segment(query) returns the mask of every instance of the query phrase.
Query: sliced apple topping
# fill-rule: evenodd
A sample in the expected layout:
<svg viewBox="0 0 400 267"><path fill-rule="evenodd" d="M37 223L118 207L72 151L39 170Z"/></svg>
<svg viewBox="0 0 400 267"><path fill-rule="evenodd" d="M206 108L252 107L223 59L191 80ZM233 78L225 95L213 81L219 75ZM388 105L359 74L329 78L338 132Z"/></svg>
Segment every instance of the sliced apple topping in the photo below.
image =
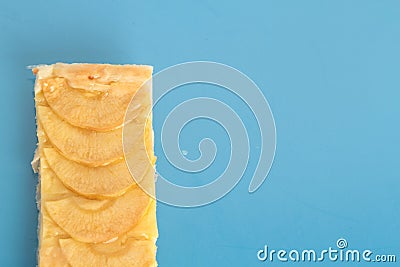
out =
<svg viewBox="0 0 400 267"><path fill-rule="evenodd" d="M114 161L123 157L122 134L122 128L106 132L98 132L86 129L75 127L64 121L58 116L54 114L50 108L45 106L37 106L37 110L38 116L41 126L51 143L56 147L67 157L72 160L92 166L99 166L106 165ZM144 117L138 118L126 125L124 131L129 133L129 138L126 147L132 149L134 148L134 144L139 140L143 140L144 130L147 115L142 114Z"/></svg>
<svg viewBox="0 0 400 267"><path fill-rule="evenodd" d="M116 197L121 195L127 191L129 187L141 181L146 172L151 168L151 164L148 159L146 151L133 151L127 156L131 162L135 162L135 178L133 178L126 164L125 160L120 160L107 166L94 167L86 166L70 160L61 155L55 148L44 148L44 154L51 168L62 182L67 187L79 194L92 198Z"/></svg>
<svg viewBox="0 0 400 267"><path fill-rule="evenodd" d="M138 80L134 82L116 83L112 83L108 85L99 85L91 90L71 87L65 78L49 78L41 81L41 86L45 98L48 104L56 114L74 126L100 131L108 131L123 125L125 114L132 99L131 107L129 110L128 118L135 118L144 109L149 109L151 99L148 97L150 90L148 85L142 80Z"/></svg>
<svg viewBox="0 0 400 267"><path fill-rule="evenodd" d="M129 230L126 234L119 238L121 242L125 242L127 240L131 238L136 239L140 239L153 240L153 242L155 242L158 236L158 231L156 221L156 200L152 199L147 210L145 214L137 225L133 228Z"/></svg>
<svg viewBox="0 0 400 267"><path fill-rule="evenodd" d="M108 257L111 255L111 257L115 256L124 251L132 255L131 249L126 250L127 244L137 240L145 240L152 241L153 246L158 235L156 223L156 201L152 199L145 213L142 218L134 228L130 230L125 234L113 241L109 242L88 245L93 252L103 254ZM42 220L41 225L46 225L42 229L47 231L41 233L41 248L39 252L40 262L40 266L58 267L59 266L69 266L68 262L66 261L64 253L58 241L61 238L61 244L65 240L73 240L64 231L51 220L47 214L46 209L42 209ZM71 261L73 259L69 259L70 263L74 266ZM145 242L146 245L151 243ZM136 256L135 252L132 256ZM154 250L156 248L152 246Z"/></svg>
<svg viewBox="0 0 400 267"><path fill-rule="evenodd" d="M72 194L63 184L57 177L50 167L49 167L46 158L42 157L40 160L40 183L41 197L46 200L59 199L68 196Z"/></svg>
<svg viewBox="0 0 400 267"><path fill-rule="evenodd" d="M107 205L102 200L99 208L99 200L89 200L79 197L69 197L55 201L49 201L45 202L45 206L51 218L64 230L72 237L77 240L83 242L92 242L94 243L105 242L121 235L134 227L141 219L146 211L151 199L145 192L138 187L134 187L122 196L114 200L109 200ZM97 206L97 209L90 209L91 206ZM90 201L94 203L91 205Z"/></svg>
<svg viewBox="0 0 400 267"><path fill-rule="evenodd" d="M113 267L147 267L156 266L155 258L156 248L154 242L150 241L134 240L130 240L124 244L119 244L115 245L111 243L107 244L87 244L71 239L59 239L60 246L70 265L76 267L106 267L104 266Z"/></svg>

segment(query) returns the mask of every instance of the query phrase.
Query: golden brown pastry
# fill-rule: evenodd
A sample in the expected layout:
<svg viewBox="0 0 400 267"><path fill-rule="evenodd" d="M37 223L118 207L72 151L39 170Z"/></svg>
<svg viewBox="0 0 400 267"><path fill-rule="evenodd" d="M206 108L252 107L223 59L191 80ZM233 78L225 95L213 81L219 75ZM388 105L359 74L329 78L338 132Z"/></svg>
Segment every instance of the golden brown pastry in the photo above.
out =
<svg viewBox="0 0 400 267"><path fill-rule="evenodd" d="M156 201L142 189L142 183L154 190L155 162L151 124L151 84L145 82L151 79L152 67L136 65L81 64L59 64L39 66L32 70L36 76L35 95L37 118L38 153L40 162L39 173L40 183L38 188L40 213L39 246L39 267L78 266L90 267L157 266L155 242L158 236L156 221ZM122 139L127 130L129 135L124 148ZM128 168L126 161L133 162Z"/></svg>

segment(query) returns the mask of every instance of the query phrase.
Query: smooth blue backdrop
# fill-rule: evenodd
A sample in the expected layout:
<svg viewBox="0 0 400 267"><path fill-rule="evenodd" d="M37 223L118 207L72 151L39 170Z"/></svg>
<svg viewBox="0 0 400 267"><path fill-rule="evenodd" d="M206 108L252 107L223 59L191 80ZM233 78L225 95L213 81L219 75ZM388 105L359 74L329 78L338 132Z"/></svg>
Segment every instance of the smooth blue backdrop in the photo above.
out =
<svg viewBox="0 0 400 267"><path fill-rule="evenodd" d="M245 176L237 187L223 199L211 205L193 209L181 209L159 204L158 215L160 232L158 258L160 266L288 266L294 263L259 263L255 254L265 243L273 248L320 249L333 246L339 237L345 237L351 248L369 249L383 253L396 253L399 261L400 193L399 149L400 123L400 1L347 0L325 1L316 0L288 1L51 1L2 1L0 5L0 114L1 118L0 241L0 266L35 266L37 214L35 199L36 176L31 172L30 163L36 143L32 88L34 79L25 66L38 63L77 62L141 63L155 65L155 72L177 63L195 60L210 60L228 64L244 72L258 84L269 101L276 120L278 138L276 158L268 179L256 194L248 194L247 190L257 157L256 149ZM198 138L212 136L221 147L227 143L224 130L208 121L197 121L183 130L182 145L195 159ZM159 132L163 114L179 102L193 95L224 98L241 112L248 114L248 109L224 91L209 86L201 90L178 90L155 116L156 137ZM159 170L169 177L181 175L160 156ZM223 156L210 171L217 173L225 168ZM344 266L340 263L326 262L319 266ZM156 151L160 153L159 137L156 141ZM365 266L355 263L350 266Z"/></svg>

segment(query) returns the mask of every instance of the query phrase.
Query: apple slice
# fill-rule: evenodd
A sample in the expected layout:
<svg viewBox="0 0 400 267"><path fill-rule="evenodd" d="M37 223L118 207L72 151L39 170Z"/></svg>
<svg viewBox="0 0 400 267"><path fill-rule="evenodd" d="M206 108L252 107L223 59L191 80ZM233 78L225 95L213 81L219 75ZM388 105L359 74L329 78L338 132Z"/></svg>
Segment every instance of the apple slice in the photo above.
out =
<svg viewBox="0 0 400 267"><path fill-rule="evenodd" d="M117 82L105 85L101 84L91 90L79 88L72 88L65 78L50 78L41 80L41 87L45 98L48 104L56 114L71 124L78 127L99 131L108 131L123 125L126 111L132 99L132 106L129 110L128 118L135 118L143 110L151 105L150 88L143 79L132 82Z"/></svg>
<svg viewBox="0 0 400 267"><path fill-rule="evenodd" d="M120 160L106 166L92 167L80 164L70 160L63 156L54 148L43 148L44 154L51 168L64 185L77 193L90 198L97 198L114 197L119 196L126 192L128 188L135 184L140 182L147 171L152 167L145 150L133 151L128 155L130 162L135 162L135 172L136 178L134 179L127 166L125 160Z"/></svg>
<svg viewBox="0 0 400 267"><path fill-rule="evenodd" d="M148 267L157 266L155 259L156 248L155 244L151 241L134 240L134 239L129 240L124 244L119 243L115 244L114 243L104 244L87 244L71 239L60 239L59 241L61 249L70 265L76 267L106 267Z"/></svg>
<svg viewBox="0 0 400 267"><path fill-rule="evenodd" d="M45 206L50 216L54 221L58 225L73 238L82 242L90 242L94 243L105 242L122 235L134 227L141 219L146 211L151 199L145 192L138 187L134 187L123 195L115 200L102 201L96 200L90 200L80 197L75 196L55 201L46 201Z"/></svg>
<svg viewBox="0 0 400 267"><path fill-rule="evenodd" d="M66 197L67 196L71 196L73 193L65 187L61 181L59 180L57 176L49 166L48 162L45 157L40 157L40 186L41 198L44 200L58 200Z"/></svg>
<svg viewBox="0 0 400 267"><path fill-rule="evenodd" d="M156 200L152 199L147 210L145 214L140 221L135 227L131 229L124 235L120 238L119 239L123 242L131 238L133 239L148 240L153 240L153 242L155 242L158 236L158 232L156 220Z"/></svg>
<svg viewBox="0 0 400 267"><path fill-rule="evenodd" d="M98 166L106 165L123 157L122 132L122 128L106 132L98 132L86 129L75 127L71 125L53 113L49 107L43 106L37 106L37 111L40 124L50 142L64 155L70 159L93 167ZM147 113L143 112L140 116L126 125L124 131L129 133L129 140L125 142L127 148L134 149L134 145L139 139L144 140L144 132Z"/></svg>

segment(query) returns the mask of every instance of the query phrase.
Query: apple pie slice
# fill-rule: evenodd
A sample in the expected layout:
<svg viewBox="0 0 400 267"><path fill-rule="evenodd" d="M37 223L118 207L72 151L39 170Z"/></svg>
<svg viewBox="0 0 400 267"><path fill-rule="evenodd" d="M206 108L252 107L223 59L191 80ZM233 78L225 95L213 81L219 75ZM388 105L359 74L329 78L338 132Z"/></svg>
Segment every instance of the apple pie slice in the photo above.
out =
<svg viewBox="0 0 400 267"><path fill-rule="evenodd" d="M139 267L156 266L156 240L158 236L156 221L156 202L142 186L154 192L155 162L151 124L151 83L152 67L139 65L73 64L58 64L38 66L33 71L36 76L35 91L35 98L37 117L37 127L40 183L38 188L40 213L39 218L39 248L38 259L40 267L74 266L111 267L135 266Z"/></svg>

